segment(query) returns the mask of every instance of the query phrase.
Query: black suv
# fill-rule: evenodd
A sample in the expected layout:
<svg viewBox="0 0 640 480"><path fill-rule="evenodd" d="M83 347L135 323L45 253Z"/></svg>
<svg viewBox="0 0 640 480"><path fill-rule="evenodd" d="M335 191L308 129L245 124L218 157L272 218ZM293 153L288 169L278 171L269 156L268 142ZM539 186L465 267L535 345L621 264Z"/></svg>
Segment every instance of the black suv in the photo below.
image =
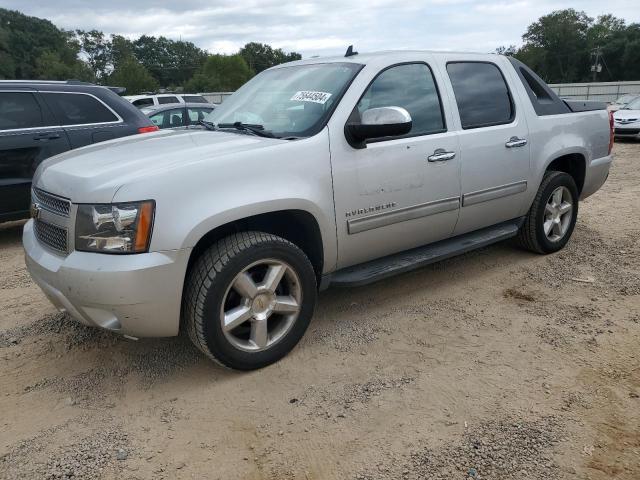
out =
<svg viewBox="0 0 640 480"><path fill-rule="evenodd" d="M98 142L139 133L159 130L148 118L129 102L109 88L76 81L0 81L0 222L26 218L29 212L31 180L38 165L47 158L65 151Z"/></svg>

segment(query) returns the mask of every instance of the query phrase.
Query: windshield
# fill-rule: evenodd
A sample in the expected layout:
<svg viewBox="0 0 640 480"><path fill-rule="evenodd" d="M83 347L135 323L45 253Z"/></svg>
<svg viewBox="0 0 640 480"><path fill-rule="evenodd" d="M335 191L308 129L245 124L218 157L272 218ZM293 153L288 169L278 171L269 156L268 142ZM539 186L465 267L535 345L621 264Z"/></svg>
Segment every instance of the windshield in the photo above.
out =
<svg viewBox="0 0 640 480"><path fill-rule="evenodd" d="M634 110L640 110L640 97L639 97L634 100L628 103L625 107L625 109Z"/></svg>
<svg viewBox="0 0 640 480"><path fill-rule="evenodd" d="M331 113L355 76L363 66L359 64L349 63L328 63L284 67L262 72L244 85L205 118L206 121L219 125L240 122L247 124L263 126L265 130L280 138L293 137L307 137L318 133L325 125Z"/></svg>
<svg viewBox="0 0 640 480"><path fill-rule="evenodd" d="M638 96L637 95L629 94L620 97L614 102L617 104L624 105L628 103Z"/></svg>

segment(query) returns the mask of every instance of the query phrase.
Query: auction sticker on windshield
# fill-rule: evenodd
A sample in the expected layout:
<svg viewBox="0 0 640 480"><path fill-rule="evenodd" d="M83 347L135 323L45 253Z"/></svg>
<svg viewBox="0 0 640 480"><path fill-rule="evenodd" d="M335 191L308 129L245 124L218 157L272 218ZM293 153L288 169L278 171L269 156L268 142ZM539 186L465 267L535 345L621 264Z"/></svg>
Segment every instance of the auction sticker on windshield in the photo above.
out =
<svg viewBox="0 0 640 480"><path fill-rule="evenodd" d="M322 104L326 103L332 94L331 93L315 91L298 91L291 97L290 101L297 101L312 102Z"/></svg>

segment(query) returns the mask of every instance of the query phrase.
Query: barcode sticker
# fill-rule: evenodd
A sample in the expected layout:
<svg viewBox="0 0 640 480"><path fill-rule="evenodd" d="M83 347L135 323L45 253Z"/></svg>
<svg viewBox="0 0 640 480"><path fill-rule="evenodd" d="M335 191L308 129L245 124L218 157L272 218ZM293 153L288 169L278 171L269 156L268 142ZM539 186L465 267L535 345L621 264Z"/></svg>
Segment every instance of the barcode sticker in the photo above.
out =
<svg viewBox="0 0 640 480"><path fill-rule="evenodd" d="M315 91L298 91L291 97L290 101L300 101L317 103L322 104L326 103L332 94L331 93Z"/></svg>

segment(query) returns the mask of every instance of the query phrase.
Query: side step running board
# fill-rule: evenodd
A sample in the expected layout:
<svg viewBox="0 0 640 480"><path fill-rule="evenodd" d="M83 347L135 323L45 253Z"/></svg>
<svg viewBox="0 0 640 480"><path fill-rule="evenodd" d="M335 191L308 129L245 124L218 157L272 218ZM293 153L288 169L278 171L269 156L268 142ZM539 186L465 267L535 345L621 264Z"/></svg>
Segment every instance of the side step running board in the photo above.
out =
<svg viewBox="0 0 640 480"><path fill-rule="evenodd" d="M388 277L403 273L483 247L516 236L523 219L517 219L487 228L431 244L384 257L336 271L331 276L328 283L332 286L351 287L366 285Z"/></svg>

